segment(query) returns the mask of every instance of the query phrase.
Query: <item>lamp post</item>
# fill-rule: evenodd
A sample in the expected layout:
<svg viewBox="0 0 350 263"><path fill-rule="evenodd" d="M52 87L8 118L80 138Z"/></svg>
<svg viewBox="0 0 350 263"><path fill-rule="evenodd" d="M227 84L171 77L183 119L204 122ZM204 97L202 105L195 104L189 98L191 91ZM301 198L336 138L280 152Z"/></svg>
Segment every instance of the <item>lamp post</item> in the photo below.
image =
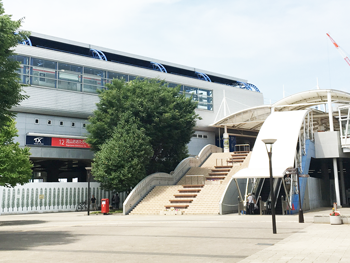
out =
<svg viewBox="0 0 350 263"><path fill-rule="evenodd" d="M91 167L85 167L85 168L87 172L88 189L87 205L87 214L89 217L90 211L90 204L91 194L90 185L91 171Z"/></svg>
<svg viewBox="0 0 350 263"><path fill-rule="evenodd" d="M300 187L300 182L299 169L297 168L296 167L296 171L298 183L298 191L299 207L299 223L304 223L304 219L303 212L301 204L301 200Z"/></svg>
<svg viewBox="0 0 350 263"><path fill-rule="evenodd" d="M271 208L272 220L273 234L276 234L277 232L276 228L275 209L275 197L273 189L273 185L272 166L272 147L273 145L276 141L276 139L264 139L262 140L265 144L269 159L269 164L270 182L271 200Z"/></svg>

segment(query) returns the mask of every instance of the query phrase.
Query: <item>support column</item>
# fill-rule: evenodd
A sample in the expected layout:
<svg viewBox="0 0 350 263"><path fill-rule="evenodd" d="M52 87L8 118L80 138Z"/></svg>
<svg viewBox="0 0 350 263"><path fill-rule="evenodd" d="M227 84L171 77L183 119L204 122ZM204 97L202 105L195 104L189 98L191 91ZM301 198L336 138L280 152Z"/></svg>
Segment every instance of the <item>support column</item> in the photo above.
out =
<svg viewBox="0 0 350 263"><path fill-rule="evenodd" d="M338 174L337 159L335 158L333 158L333 162L334 180L335 187L336 199L337 204L339 207L341 206L340 197L339 183ZM333 120L333 110L332 106L331 93L329 92L327 92L327 102L328 106L329 122L330 131L332 132L334 131Z"/></svg>
<svg viewBox="0 0 350 263"><path fill-rule="evenodd" d="M343 160L341 159L339 159L339 163L340 177L340 183L341 191L342 201L343 205L347 204L346 195L345 182L344 178L343 165Z"/></svg>
<svg viewBox="0 0 350 263"><path fill-rule="evenodd" d="M327 206L331 205L331 201L330 192L331 188L330 185L330 181L329 177L328 168L327 162L322 161L321 166L322 182L321 187L322 199L324 202L323 201L323 206Z"/></svg>
<svg viewBox="0 0 350 263"><path fill-rule="evenodd" d="M223 136L224 152L224 153L228 153L230 151L229 148L229 136L227 132L227 127L225 124L225 130Z"/></svg>
<svg viewBox="0 0 350 263"><path fill-rule="evenodd" d="M335 190L337 206L340 207L341 207L340 195L339 184L338 174L337 159L335 158L333 158L333 164L334 180Z"/></svg>
<svg viewBox="0 0 350 263"><path fill-rule="evenodd" d="M329 91L327 94L328 109L329 119L329 121L330 131L334 131L333 120L333 111L331 99L331 95Z"/></svg>

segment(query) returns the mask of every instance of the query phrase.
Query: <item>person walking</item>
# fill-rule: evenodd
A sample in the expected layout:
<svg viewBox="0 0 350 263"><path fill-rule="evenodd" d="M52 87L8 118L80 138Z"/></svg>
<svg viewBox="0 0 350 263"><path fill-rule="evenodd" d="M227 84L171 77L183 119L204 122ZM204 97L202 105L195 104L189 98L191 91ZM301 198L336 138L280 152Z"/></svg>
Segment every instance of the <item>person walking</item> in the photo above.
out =
<svg viewBox="0 0 350 263"><path fill-rule="evenodd" d="M97 210L96 205L96 199L93 194L91 200L92 208L93 210Z"/></svg>
<svg viewBox="0 0 350 263"><path fill-rule="evenodd" d="M117 192L115 196L115 202L116 208L118 211L119 208L120 198Z"/></svg>
<svg viewBox="0 0 350 263"><path fill-rule="evenodd" d="M252 193L250 195L249 193L248 200L249 210L249 214L254 214L254 207L256 203L256 200L255 195L256 194Z"/></svg>

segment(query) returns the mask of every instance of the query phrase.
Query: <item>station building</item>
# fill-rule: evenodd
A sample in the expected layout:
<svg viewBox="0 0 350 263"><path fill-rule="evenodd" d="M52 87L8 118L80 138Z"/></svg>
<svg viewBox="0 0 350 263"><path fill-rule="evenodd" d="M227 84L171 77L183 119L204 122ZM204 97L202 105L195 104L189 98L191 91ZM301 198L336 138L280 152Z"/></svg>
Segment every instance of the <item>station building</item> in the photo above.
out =
<svg viewBox="0 0 350 263"><path fill-rule="evenodd" d="M211 124L223 117L224 111L221 103L225 100L231 100L229 109L231 113L263 104L263 95L258 88L244 79L222 75L203 70L105 48L40 34L33 32L29 39L18 45L15 50L16 54L15 59L22 64L18 72L21 82L26 85L24 89L29 98L16 107L12 109L17 115L16 119L19 135L17 139L21 146L30 146L31 158L34 164L33 181L44 182L86 182L86 174L85 167L90 166L93 154L89 147L84 141L87 135L86 127L88 119L96 108L96 104L99 100L97 90L102 89L114 78L123 78L127 81L131 81L137 78L157 78L167 81L169 88L180 85L182 92L198 103L196 111L202 119L197 122L194 136L188 146L190 155L195 157L206 144L215 144L222 147L222 137L223 129L212 127ZM235 144L252 143L257 133L238 129L229 129L231 150Z"/></svg>

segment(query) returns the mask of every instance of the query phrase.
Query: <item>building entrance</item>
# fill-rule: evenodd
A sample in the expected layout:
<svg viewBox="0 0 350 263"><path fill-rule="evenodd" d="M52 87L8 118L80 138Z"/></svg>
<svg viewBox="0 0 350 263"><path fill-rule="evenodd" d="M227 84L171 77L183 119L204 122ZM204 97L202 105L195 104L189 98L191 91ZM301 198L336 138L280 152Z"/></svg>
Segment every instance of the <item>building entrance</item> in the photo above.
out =
<svg viewBox="0 0 350 263"><path fill-rule="evenodd" d="M33 164L33 172L31 181L34 182L86 182L86 171L85 167L91 167L91 160L62 160L40 159L32 159Z"/></svg>

